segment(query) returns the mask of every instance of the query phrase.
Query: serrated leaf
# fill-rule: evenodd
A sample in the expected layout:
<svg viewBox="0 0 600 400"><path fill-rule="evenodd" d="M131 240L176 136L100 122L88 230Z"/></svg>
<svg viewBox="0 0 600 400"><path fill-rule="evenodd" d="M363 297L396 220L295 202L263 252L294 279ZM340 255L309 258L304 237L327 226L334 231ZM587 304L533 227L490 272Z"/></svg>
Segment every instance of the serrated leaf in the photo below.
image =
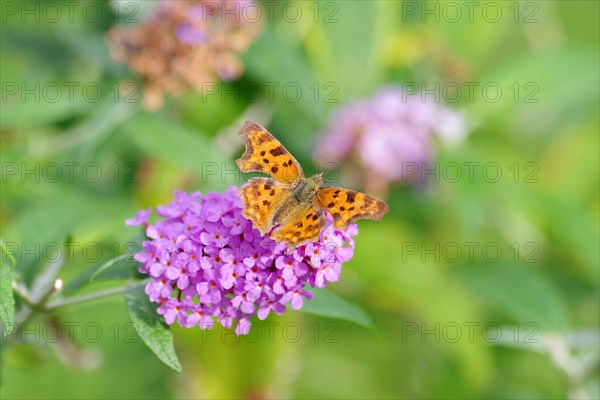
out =
<svg viewBox="0 0 600 400"><path fill-rule="evenodd" d="M15 320L15 301L12 286L14 263L14 258L5 251L4 247L0 244L1 249L0 272L0 319L2 323L1 331L3 337L8 335L14 326Z"/></svg>
<svg viewBox="0 0 600 400"><path fill-rule="evenodd" d="M304 305L301 310L316 315L349 321L369 329L374 329L373 323L370 318L363 309L332 292L319 289L309 289L313 294L313 301L304 301Z"/></svg>
<svg viewBox="0 0 600 400"><path fill-rule="evenodd" d="M154 353L161 361L174 370L181 374L182 369L179 361L174 349L172 333L161 317L156 311L157 305L150 302L144 291L144 286L132 287L125 293L125 300L129 315L132 322L137 333L142 340Z"/></svg>

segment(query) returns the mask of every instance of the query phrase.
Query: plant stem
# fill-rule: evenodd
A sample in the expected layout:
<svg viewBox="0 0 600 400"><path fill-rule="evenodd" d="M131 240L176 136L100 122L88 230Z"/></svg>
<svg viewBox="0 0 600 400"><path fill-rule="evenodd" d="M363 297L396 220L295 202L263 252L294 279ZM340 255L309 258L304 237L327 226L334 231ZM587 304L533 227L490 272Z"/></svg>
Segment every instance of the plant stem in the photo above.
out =
<svg viewBox="0 0 600 400"><path fill-rule="evenodd" d="M31 306L35 306L35 301L32 300L29 292L26 286L19 282L13 279L12 283L12 287L15 293L19 295L27 305Z"/></svg>
<svg viewBox="0 0 600 400"><path fill-rule="evenodd" d="M87 294L65 298L59 298L48 302L45 307L46 310L53 310L62 307L86 302L123 293L131 287L147 283L149 280L142 280L144 281L137 282L133 285L129 284L129 285L119 287L111 288L94 292Z"/></svg>

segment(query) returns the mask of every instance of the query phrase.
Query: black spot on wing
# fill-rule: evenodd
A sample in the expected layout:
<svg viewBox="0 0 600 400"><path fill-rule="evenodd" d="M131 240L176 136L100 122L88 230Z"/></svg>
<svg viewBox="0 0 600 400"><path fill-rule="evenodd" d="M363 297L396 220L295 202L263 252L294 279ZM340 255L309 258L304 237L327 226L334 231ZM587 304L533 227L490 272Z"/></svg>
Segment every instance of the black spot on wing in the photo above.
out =
<svg viewBox="0 0 600 400"><path fill-rule="evenodd" d="M352 203L354 203L356 195L356 193L352 192L347 192L347 202Z"/></svg>
<svg viewBox="0 0 600 400"><path fill-rule="evenodd" d="M269 153L273 156L278 156L282 155L286 153L286 151L282 146L278 146L275 148L270 150Z"/></svg>

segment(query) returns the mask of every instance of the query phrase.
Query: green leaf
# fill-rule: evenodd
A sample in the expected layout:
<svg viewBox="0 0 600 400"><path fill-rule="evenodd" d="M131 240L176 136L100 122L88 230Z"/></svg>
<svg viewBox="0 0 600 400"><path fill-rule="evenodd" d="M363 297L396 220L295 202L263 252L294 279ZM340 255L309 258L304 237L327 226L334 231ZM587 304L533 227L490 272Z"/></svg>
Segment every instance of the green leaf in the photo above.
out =
<svg viewBox="0 0 600 400"><path fill-rule="evenodd" d="M312 37L308 45L315 49L313 54L319 54L319 58L313 58L313 63L320 64L320 72L326 72L318 77L325 77L326 81L335 82L340 91L338 96L341 101L369 92L381 73L377 53L379 51L378 28L377 9L379 5L375 2L337 1L328 2L322 6L323 23L319 25L323 32L323 36L317 35ZM348 33L352 32L352 45L348 45ZM327 66L321 60L328 60ZM329 14L330 18L325 17Z"/></svg>
<svg viewBox="0 0 600 400"><path fill-rule="evenodd" d="M26 65L37 62L42 62L36 57L29 57L13 52L14 57L7 57L8 53L2 57L3 80L3 98L2 103L3 111L0 117L0 129L14 129L35 126L42 126L93 110L95 102L86 100L82 97L81 84L78 91L73 90L73 97L67 85L82 82L94 82L88 78L72 76L69 83L59 75L48 69L37 69L38 77L31 76ZM60 58L59 54L54 53L54 57ZM102 88L106 94L106 88Z"/></svg>
<svg viewBox="0 0 600 400"><path fill-rule="evenodd" d="M99 240L106 235L113 235L117 228L123 227L123 220L135 210L131 202L121 198L103 198L77 190L71 190L72 186L68 188L64 187L59 184L52 184L54 190L49 190L47 195L28 205L27 212L19 213L10 223L3 227L3 235L10 237L12 242L24 244L23 248L35 248L36 243L42 248L50 243L56 243L57 239L70 235L78 239L83 243L88 243ZM34 274L40 267L39 259L41 255L38 249L36 256L26 256L18 253L19 265L19 272L23 280L27 283L31 282Z"/></svg>
<svg viewBox="0 0 600 400"><path fill-rule="evenodd" d="M154 353L161 361L174 370L181 374L182 369L179 361L174 349L172 333L161 317L156 311L157 305L150 302L144 291L144 286L130 288L125 294L125 299L130 318L139 336L142 340Z"/></svg>
<svg viewBox="0 0 600 400"><path fill-rule="evenodd" d="M556 127L567 126L571 121L584 116L596 109L599 98L598 91L589 90L590 87L598 87L597 54L593 51L574 49L569 49L541 54L529 54L516 58L507 58L506 62L499 63L495 69L491 70L481 79L482 85L477 89L484 93L487 84L491 88L486 95L495 100L489 101L478 101L473 103L474 110L482 113L488 118L495 114L501 120L512 120L517 132L524 129L530 132L546 132L550 133L559 131ZM492 87L501 88L501 95L494 94ZM563 78L569 75L569 79Z"/></svg>
<svg viewBox="0 0 600 400"><path fill-rule="evenodd" d="M479 267L462 270L460 274L464 282L488 302L509 317L524 324L529 323L535 323L541 331L565 329L567 323L567 311L565 302L559 291L542 275L538 273L530 266L523 264L491 264Z"/></svg>
<svg viewBox="0 0 600 400"><path fill-rule="evenodd" d="M314 119L324 112L320 102L314 102L316 84L325 85L321 82L317 82L298 42L282 36L276 33L270 25L266 30L243 57L248 76L253 80L266 82L272 85L270 89L264 88L263 97L266 97L267 90L271 90L274 94L275 103L279 107L292 106L295 110L301 109L306 113L306 117ZM299 95L293 94L286 94L285 89L286 85L292 85L300 89Z"/></svg>
<svg viewBox="0 0 600 400"><path fill-rule="evenodd" d="M1 331L3 337L8 335L11 332L15 322L15 301L12 287L13 271L15 264L15 258L5 250L4 244L0 242L1 257L0 262L0 319L2 323ZM9 264L9 259L11 264Z"/></svg>
<svg viewBox="0 0 600 400"><path fill-rule="evenodd" d="M202 177L202 182L208 182L218 187L224 188L225 184L221 178L221 173L213 173L217 171L223 171L224 163L229 161L217 152L206 136L188 129L183 125L158 114L154 115L140 113L119 128L125 135L132 138L136 145L145 152L164 161L175 163ZM237 171L236 166L232 163L226 167L233 171Z"/></svg>
<svg viewBox="0 0 600 400"><path fill-rule="evenodd" d="M132 258L130 254L124 254L107 261L99 266L97 270L93 273L89 280L91 282L93 281L100 275L110 268L111 268L117 264L117 265L122 262L128 263L132 261Z"/></svg>
<svg viewBox="0 0 600 400"><path fill-rule="evenodd" d="M136 277L139 264L132 258L131 254L125 254L104 262L96 264L88 268L83 272L68 282L61 291L62 295L69 295L81 289L85 286L93 281L104 280L110 280L127 279Z"/></svg>
<svg viewBox="0 0 600 400"><path fill-rule="evenodd" d="M321 316L339 319L349 321L369 329L374 329L374 325L370 318L363 309L332 292L319 289L309 289L313 294L313 301L305 301L302 311Z"/></svg>

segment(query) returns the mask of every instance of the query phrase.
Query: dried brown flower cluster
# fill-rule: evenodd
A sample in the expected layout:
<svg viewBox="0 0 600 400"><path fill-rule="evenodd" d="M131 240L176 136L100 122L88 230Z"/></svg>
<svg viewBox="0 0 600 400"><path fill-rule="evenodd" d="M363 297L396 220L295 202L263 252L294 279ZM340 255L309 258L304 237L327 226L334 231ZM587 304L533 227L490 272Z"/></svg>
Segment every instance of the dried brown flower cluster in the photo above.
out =
<svg viewBox="0 0 600 400"><path fill-rule="evenodd" d="M132 70L141 76L144 82L144 107L150 110L155 110L161 107L165 93L177 96L192 88L201 93L208 82L237 79L241 74L243 67L237 56L248 48L260 30L260 26L258 6L253 0L239 1L235 0L217 1L191 0L177 1L166 0L158 2L153 14L133 27L115 26L108 34L111 53L114 59L128 64Z"/></svg>

